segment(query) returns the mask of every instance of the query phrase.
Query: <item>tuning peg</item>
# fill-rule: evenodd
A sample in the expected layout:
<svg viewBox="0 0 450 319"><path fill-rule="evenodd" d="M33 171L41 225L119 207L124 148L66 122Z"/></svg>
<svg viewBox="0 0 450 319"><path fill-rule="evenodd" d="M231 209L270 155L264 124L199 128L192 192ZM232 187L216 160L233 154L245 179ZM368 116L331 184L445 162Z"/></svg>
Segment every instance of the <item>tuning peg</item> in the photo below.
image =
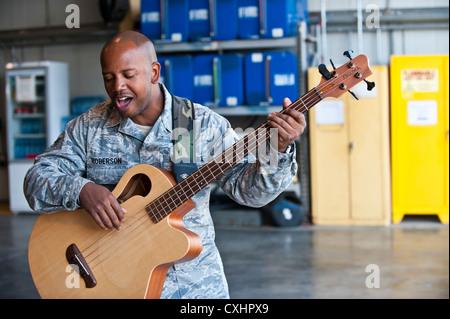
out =
<svg viewBox="0 0 450 319"><path fill-rule="evenodd" d="M350 50L346 51L342 54L351 60L353 59L352 56L352 55L354 52L353 50Z"/></svg>
<svg viewBox="0 0 450 319"><path fill-rule="evenodd" d="M336 70L336 68L331 58L330 61L330 62L334 70Z"/></svg>
<svg viewBox="0 0 450 319"><path fill-rule="evenodd" d="M369 80L364 79L365 83L366 81L367 86L367 90L370 91L375 87L375 82L367 81Z"/></svg>
<svg viewBox="0 0 450 319"><path fill-rule="evenodd" d="M318 68L319 69L319 73L323 76L328 80L332 78L332 76L328 69L327 68L324 64L320 64Z"/></svg>
<svg viewBox="0 0 450 319"><path fill-rule="evenodd" d="M360 100L359 99L353 91L349 90L348 91L356 100Z"/></svg>

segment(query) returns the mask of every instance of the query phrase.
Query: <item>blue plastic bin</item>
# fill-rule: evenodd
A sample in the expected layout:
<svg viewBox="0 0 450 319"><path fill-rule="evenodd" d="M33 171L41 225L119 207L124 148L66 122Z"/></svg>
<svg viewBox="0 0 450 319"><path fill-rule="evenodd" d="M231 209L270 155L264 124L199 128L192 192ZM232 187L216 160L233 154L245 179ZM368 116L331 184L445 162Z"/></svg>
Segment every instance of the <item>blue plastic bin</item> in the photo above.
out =
<svg viewBox="0 0 450 319"><path fill-rule="evenodd" d="M238 30L238 21L237 12L238 4L237 0L191 0L189 3L189 39L192 41L217 40L231 40L237 38Z"/></svg>
<svg viewBox="0 0 450 319"><path fill-rule="evenodd" d="M243 57L238 54L224 54L216 57L213 61L214 76L215 98L216 104L219 106L238 106L243 104L244 96L243 69Z"/></svg>
<svg viewBox="0 0 450 319"><path fill-rule="evenodd" d="M208 54L206 55L199 55L194 57L194 101L209 106L237 106L242 105L244 100L243 65L243 57L238 54L222 54L220 55Z"/></svg>
<svg viewBox="0 0 450 319"><path fill-rule="evenodd" d="M308 21L308 17L307 0L238 0L239 37L243 39L260 38L280 38L288 36L294 36L296 33L296 28L298 21Z"/></svg>
<svg viewBox="0 0 450 319"><path fill-rule="evenodd" d="M291 52L285 51L283 52L258 52L247 54L244 61L245 91L245 100L248 105L282 105L284 98L287 97L293 101L298 98L298 64L296 55Z"/></svg>
<svg viewBox="0 0 450 319"><path fill-rule="evenodd" d="M176 42L183 42L188 40L189 30L189 26L188 13L189 5L187 0L164 0L161 10L162 28L162 32L161 39Z"/></svg>
<svg viewBox="0 0 450 319"><path fill-rule="evenodd" d="M191 56L187 55L181 56L171 56L169 57L159 56L158 60L161 66L160 82L164 84L171 94L192 100L194 95L193 94L193 60Z"/></svg>
<svg viewBox="0 0 450 319"><path fill-rule="evenodd" d="M162 30L161 17L161 10L160 6L161 0L141 0L140 30L140 32L149 38L149 39L154 40L161 39Z"/></svg>
<svg viewBox="0 0 450 319"><path fill-rule="evenodd" d="M211 54L206 54L204 55L200 55L194 56L193 60L194 68L193 84L194 90L194 97L193 102L199 103L205 105L213 105L217 102L215 101L214 88L214 81L213 62L217 55Z"/></svg>

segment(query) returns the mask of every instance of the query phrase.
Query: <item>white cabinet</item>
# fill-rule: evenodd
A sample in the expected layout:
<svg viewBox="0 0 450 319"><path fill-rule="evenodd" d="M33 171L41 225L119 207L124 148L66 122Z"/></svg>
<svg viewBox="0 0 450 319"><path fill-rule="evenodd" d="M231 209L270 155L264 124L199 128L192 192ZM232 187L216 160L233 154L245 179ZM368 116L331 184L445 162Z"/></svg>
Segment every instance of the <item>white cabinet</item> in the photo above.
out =
<svg viewBox="0 0 450 319"><path fill-rule="evenodd" d="M8 170L10 209L13 213L31 211L23 194L23 180L27 170L33 163L35 157L46 150L56 139L61 132L61 117L69 115L69 96L68 67L67 63L51 61L40 61L38 62L10 63L6 64L6 101L8 160Z"/></svg>

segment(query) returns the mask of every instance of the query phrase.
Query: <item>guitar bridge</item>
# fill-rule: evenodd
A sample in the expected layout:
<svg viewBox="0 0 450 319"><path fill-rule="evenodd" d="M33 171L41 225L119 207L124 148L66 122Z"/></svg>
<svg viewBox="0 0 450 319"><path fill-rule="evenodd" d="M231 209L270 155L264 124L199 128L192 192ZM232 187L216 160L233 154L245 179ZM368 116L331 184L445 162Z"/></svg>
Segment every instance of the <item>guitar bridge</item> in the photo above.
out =
<svg viewBox="0 0 450 319"><path fill-rule="evenodd" d="M72 244L67 247L66 253L66 258L69 264L78 266L77 267L78 272L85 282L86 288L92 288L96 286L97 282L91 270L84 257L81 253L76 244Z"/></svg>

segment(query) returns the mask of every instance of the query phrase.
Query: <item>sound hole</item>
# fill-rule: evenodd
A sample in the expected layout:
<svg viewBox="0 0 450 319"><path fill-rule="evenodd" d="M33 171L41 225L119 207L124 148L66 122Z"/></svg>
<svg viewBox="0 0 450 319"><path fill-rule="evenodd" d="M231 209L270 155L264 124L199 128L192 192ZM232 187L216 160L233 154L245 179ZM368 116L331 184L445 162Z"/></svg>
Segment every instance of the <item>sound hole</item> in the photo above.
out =
<svg viewBox="0 0 450 319"><path fill-rule="evenodd" d="M118 198L119 203L126 201L133 196L139 195L144 197L148 195L151 189L151 180L147 175L143 174L136 174L129 180L126 186Z"/></svg>

